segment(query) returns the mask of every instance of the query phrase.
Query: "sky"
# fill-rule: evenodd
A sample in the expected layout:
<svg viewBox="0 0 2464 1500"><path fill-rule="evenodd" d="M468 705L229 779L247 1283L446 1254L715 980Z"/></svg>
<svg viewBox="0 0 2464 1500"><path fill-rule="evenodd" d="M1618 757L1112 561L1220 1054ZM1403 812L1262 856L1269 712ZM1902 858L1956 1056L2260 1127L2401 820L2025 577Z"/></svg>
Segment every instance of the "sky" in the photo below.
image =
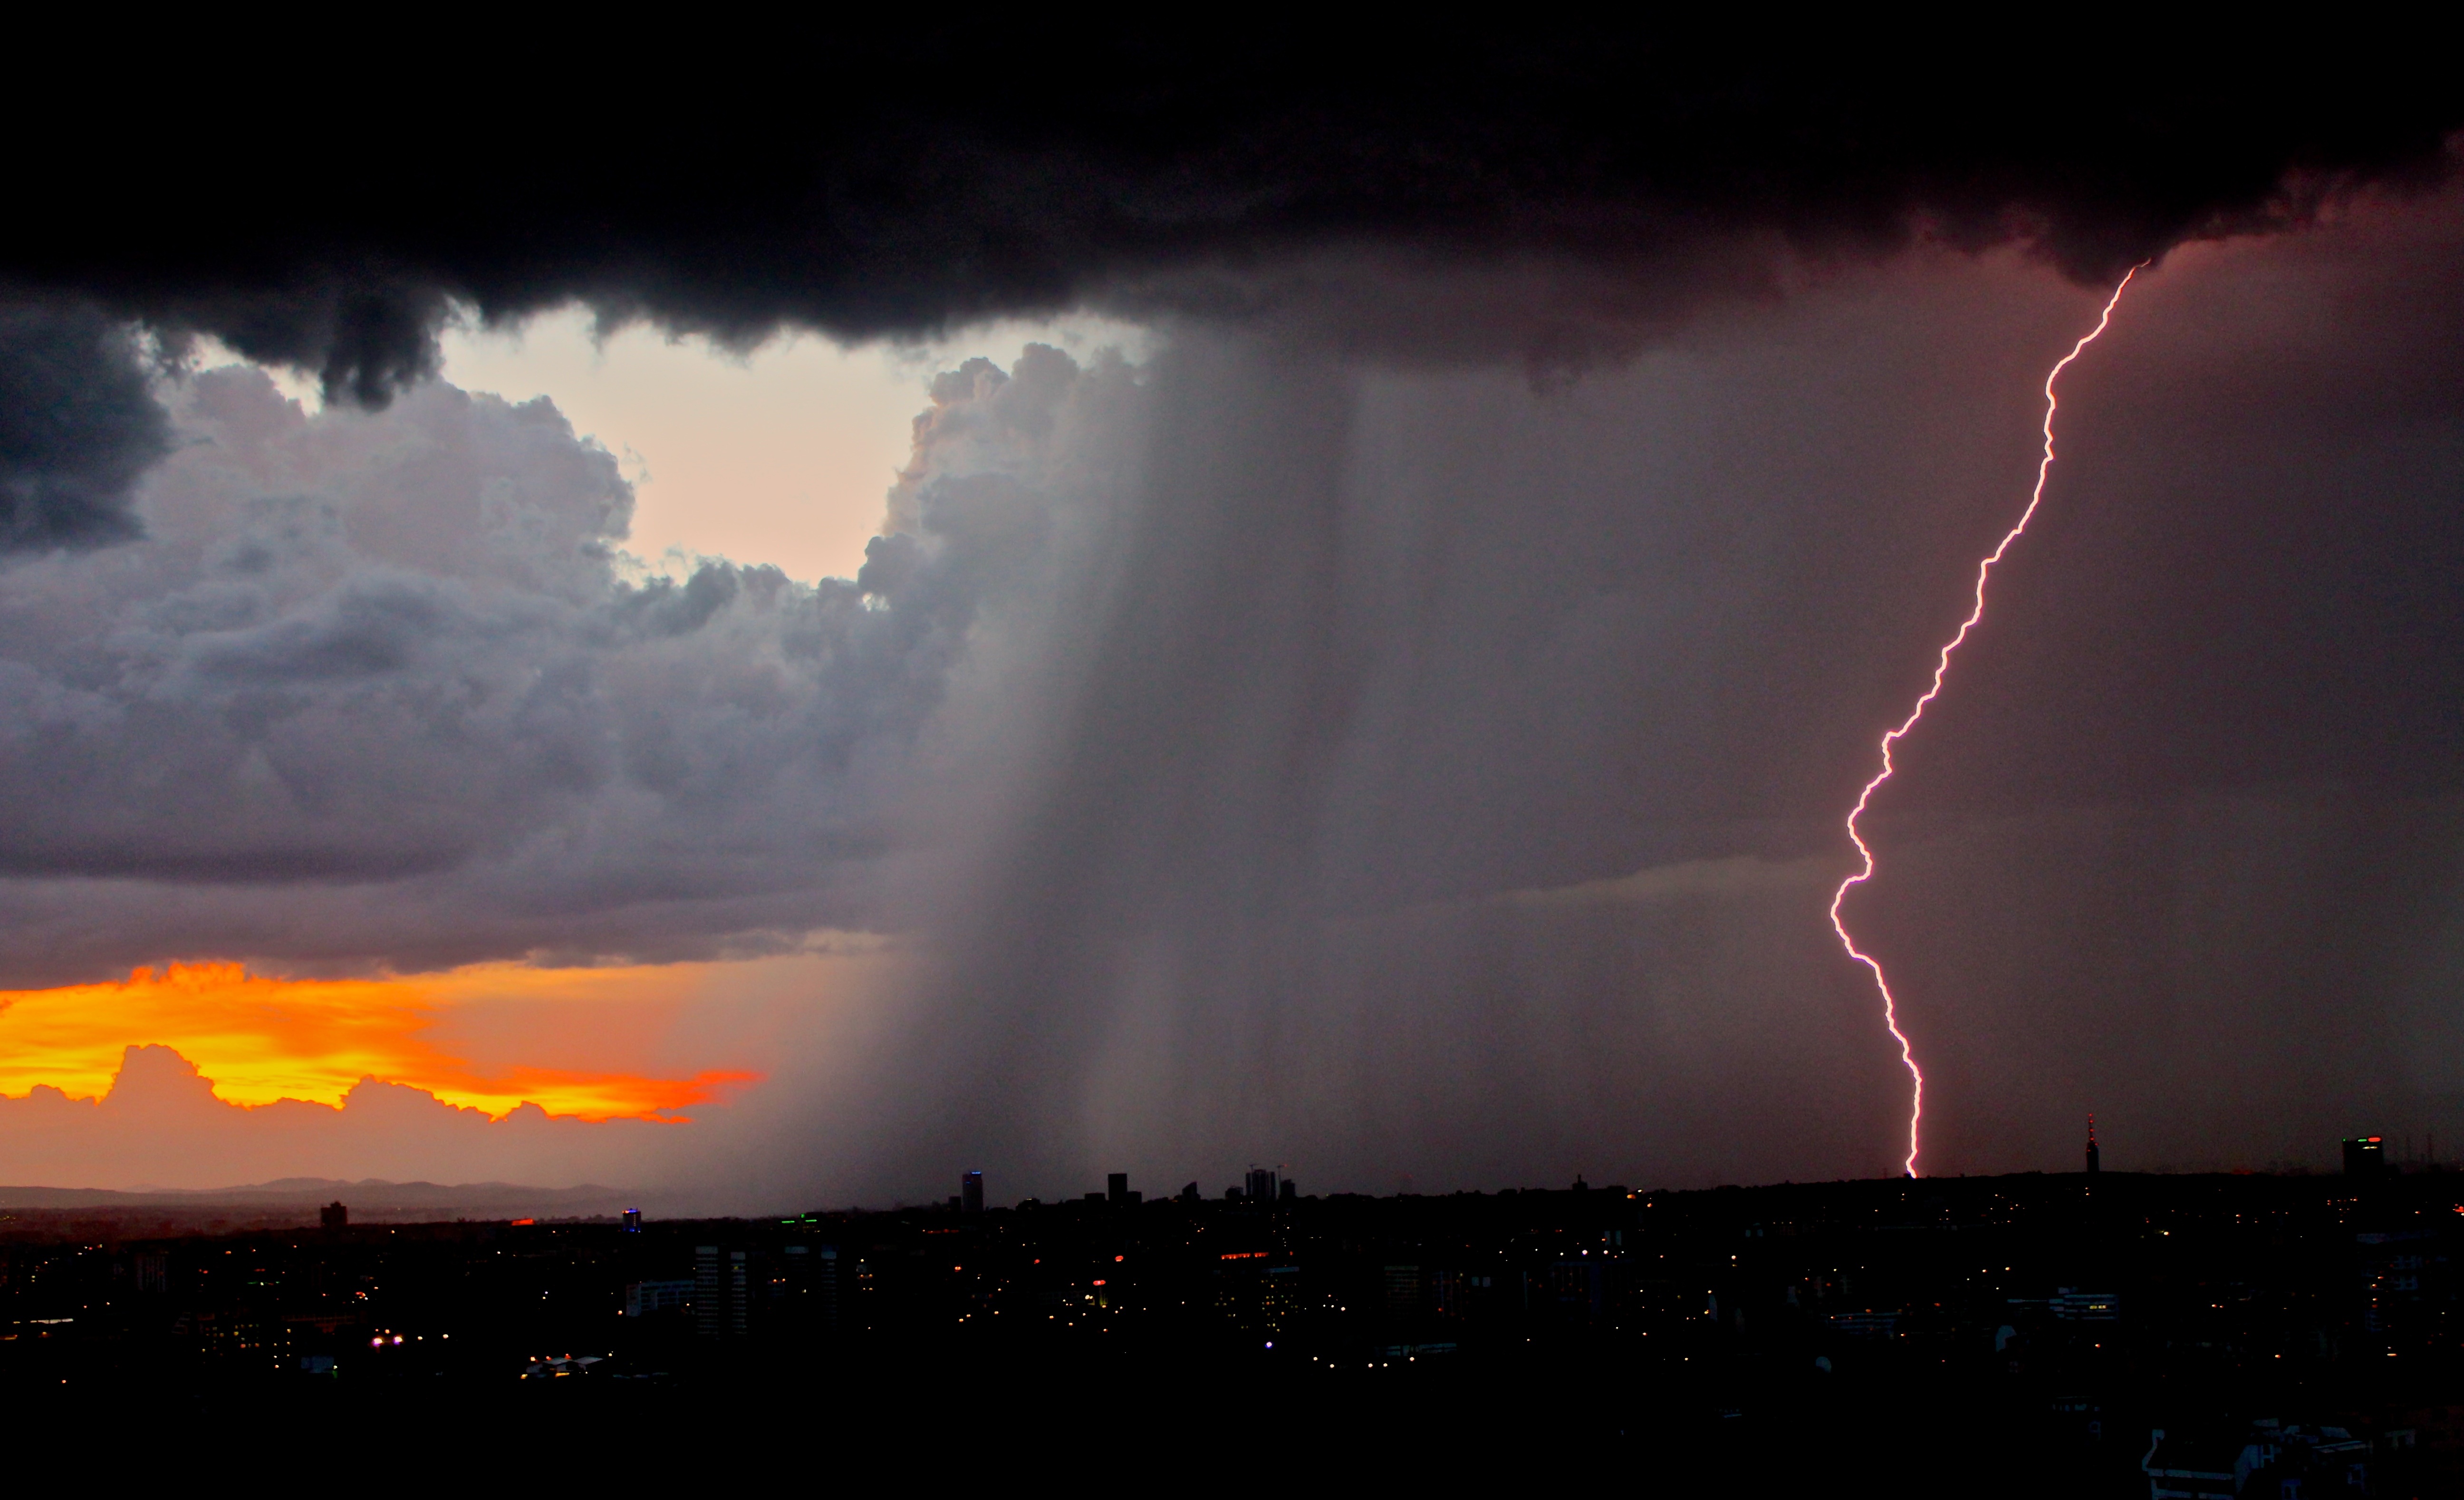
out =
<svg viewBox="0 0 2464 1500"><path fill-rule="evenodd" d="M1825 92L1785 60L1695 77L1644 50L1627 108L1586 103L1596 58L1441 49L1419 86L1331 87L1303 61L1185 75L1114 99L1023 95L985 61L976 102L742 123L715 177L627 135L546 169L461 158L457 213L419 217L444 139L280 201L174 171L156 209L225 234L102 242L87 219L30 236L0 272L0 1181L205 1187L307 1175L633 1187L680 1211L932 1201L979 1168L997 1200L1081 1192L1118 1169L1155 1192L1277 1164L1310 1192L1797 1180L1895 1173L1908 1101L1875 994L1823 915L1854 854L1839 823L2035 476L2044 375L2140 261L2109 331L2063 376L2059 463L1987 615L1864 825L1881 866L1847 915L1890 970L1927 1082L1926 1171L2069 1170L2093 1110L2109 1169L2326 1164L2348 1133L2464 1135L2464 895L2455 710L2464 679L2464 192L2451 181L2453 93L2269 95L2265 69L2172 92L2125 75L2096 128L2047 137L2030 112L2060 79L2027 73L1982 96Z"/></svg>
<svg viewBox="0 0 2464 1500"><path fill-rule="evenodd" d="M909 429L931 375L980 350L1014 349L1032 339L1082 353L1097 346L1140 350L1137 326L1092 317L1006 320L946 339L849 346L788 332L751 350L732 351L640 323L602 332L589 309L576 304L509 327L454 326L440 339L441 380L519 401L545 393L576 429L614 453L635 497L626 549L656 566L671 553L759 561L803 583L856 574L868 541L881 531L885 493L911 452ZM299 383L298 392L315 401L313 383Z"/></svg>

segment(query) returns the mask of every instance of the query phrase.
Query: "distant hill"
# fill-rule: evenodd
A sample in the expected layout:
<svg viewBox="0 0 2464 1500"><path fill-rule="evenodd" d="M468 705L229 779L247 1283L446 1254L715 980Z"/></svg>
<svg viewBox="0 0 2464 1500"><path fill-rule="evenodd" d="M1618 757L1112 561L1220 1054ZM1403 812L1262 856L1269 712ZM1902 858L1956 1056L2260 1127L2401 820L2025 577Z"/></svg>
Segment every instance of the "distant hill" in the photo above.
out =
<svg viewBox="0 0 2464 1500"><path fill-rule="evenodd" d="M256 1184L203 1189L147 1188L121 1190L0 1185L0 1207L46 1207L301 1203L321 1203L336 1201L402 1206L496 1203L598 1203L626 1198L628 1190L590 1184L567 1188L542 1188L496 1181L449 1185L424 1181L399 1183L374 1179L355 1181L314 1178L291 1178Z"/></svg>
<svg viewBox="0 0 2464 1500"><path fill-rule="evenodd" d="M460 1184L294 1178L254 1184L208 1189L102 1189L0 1185L0 1219L48 1222L91 1219L133 1225L141 1223L201 1227L219 1222L234 1227L316 1224L319 1206L342 1202L355 1223L408 1222L421 1220L612 1217L643 1203L640 1195L625 1189L591 1184L563 1188L543 1188L496 1181Z"/></svg>

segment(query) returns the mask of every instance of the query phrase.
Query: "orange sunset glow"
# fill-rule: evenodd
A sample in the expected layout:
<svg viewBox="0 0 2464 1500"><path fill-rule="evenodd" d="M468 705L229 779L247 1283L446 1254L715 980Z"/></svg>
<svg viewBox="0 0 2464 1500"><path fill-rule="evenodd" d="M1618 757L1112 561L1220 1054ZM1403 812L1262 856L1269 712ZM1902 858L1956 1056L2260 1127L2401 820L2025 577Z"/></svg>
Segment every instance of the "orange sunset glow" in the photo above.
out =
<svg viewBox="0 0 2464 1500"><path fill-rule="evenodd" d="M304 981L253 975L238 963L200 962L136 970L123 982L0 993L0 1093L20 1095L42 1084L80 1098L108 1092L125 1047L166 1045L193 1062L227 1102L256 1107L284 1097L335 1105L363 1076L423 1089L445 1102L500 1115L528 1101L554 1114L594 1119L656 1116L717 1099L730 1088L759 1081L759 1073L710 1070L683 1078L524 1064L478 1068L437 1036L441 1025L475 1003L578 1003L572 1026L591 1029L623 1023L625 1007L578 1008L606 995L659 1000L691 982L690 967L556 970L493 963L429 975Z"/></svg>

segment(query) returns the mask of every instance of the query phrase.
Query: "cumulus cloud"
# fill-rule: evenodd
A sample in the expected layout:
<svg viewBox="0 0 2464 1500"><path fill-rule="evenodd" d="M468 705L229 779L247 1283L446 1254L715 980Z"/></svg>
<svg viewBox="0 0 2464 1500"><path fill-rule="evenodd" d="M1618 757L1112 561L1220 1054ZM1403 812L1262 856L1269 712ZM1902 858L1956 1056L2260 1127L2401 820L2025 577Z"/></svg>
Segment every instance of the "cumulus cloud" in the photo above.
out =
<svg viewBox="0 0 2464 1500"><path fill-rule="evenodd" d="M793 945L817 927L863 922L917 743L979 623L1033 571L1047 522L1030 490L919 461L895 496L901 529L876 541L861 577L801 586L772 568L706 560L681 579L646 575L620 554L632 497L614 462L542 399L522 406L431 385L378 414L339 407L310 416L258 373L237 366L193 377L175 395L181 448L147 479L139 507L147 535L118 549L28 560L0 578L0 900L16 983L84 976L187 953L312 963L428 965L524 953L661 958ZM1077 366L1040 349L1011 377L982 364L944 378L926 446L959 449L986 423L1049 424Z"/></svg>
<svg viewBox="0 0 2464 1500"><path fill-rule="evenodd" d="M275 164L250 160L245 127L201 118L192 80L209 75L233 98L296 99L307 70L215 33L111 39L118 134L86 136L22 121L47 147L20 165L20 230L0 252L0 277L78 296L318 374L333 396L379 404L435 369L434 332L458 302L503 320L572 300L741 343L788 323L848 337L907 334L988 317L1107 301L1212 319L1273 312L1339 337L1462 348L1602 342L1604 322L1664 319L1672 302L1768 282L1775 260L1871 256L1925 232L1966 246L2029 241L2073 274L2100 277L2189 236L2299 217L2343 181L2421 170L2464 117L2464 99L2431 49L2387 48L2375 34L2114 39L2095 27L1968 52L1929 22L1672 27L1659 15L1609 27L1222 28L1200 47L1022 17L932 24L831 16L764 28L760 41L670 39L654 95L612 100L641 64L629 36L497 31L480 52L350 55L348 126L285 132ZM1506 267L1519 306L1490 319L1481 298L1455 298L1450 325L1410 316L1468 266ZM136 167L121 154L126 138L185 143ZM452 88L483 90L489 109L423 107Z"/></svg>

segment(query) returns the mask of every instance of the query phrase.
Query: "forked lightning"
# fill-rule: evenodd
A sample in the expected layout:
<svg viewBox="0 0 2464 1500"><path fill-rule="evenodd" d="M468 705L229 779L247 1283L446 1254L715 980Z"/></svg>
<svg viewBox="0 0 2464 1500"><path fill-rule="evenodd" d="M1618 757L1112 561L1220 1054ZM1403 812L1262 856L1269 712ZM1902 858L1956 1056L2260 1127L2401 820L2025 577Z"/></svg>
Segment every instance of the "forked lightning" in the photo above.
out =
<svg viewBox="0 0 2464 1500"><path fill-rule="evenodd" d="M1985 609L1987 585L1992 570L2023 533L2042 502L2055 455L2054 422L2057 407L2056 385L2061 373L2104 332L2123 295L2143 265L2127 271L2106 302L2096 324L2050 370L2044 383L2043 448L2035 485L2027 505L1995 548L1978 564L1971 610L1940 651L1931 682L1901 723L1881 739L1881 770L1864 785L1844 823L1860 858L1862 867L1840 883L1830 904L1830 919L1846 953L1871 971L1882 1001L1884 1021L1911 1080L1911 1099L1904 1173L1917 1176L1925 1078L1897 1013L1896 1002L1880 960L1859 948L1844 922L1841 908L1849 892L1872 878L1876 871L1874 853L1861 835L1858 825L1878 789L1894 775L1893 746L1914 729L1928 705L1941 694L1952 656L1978 625Z"/></svg>

